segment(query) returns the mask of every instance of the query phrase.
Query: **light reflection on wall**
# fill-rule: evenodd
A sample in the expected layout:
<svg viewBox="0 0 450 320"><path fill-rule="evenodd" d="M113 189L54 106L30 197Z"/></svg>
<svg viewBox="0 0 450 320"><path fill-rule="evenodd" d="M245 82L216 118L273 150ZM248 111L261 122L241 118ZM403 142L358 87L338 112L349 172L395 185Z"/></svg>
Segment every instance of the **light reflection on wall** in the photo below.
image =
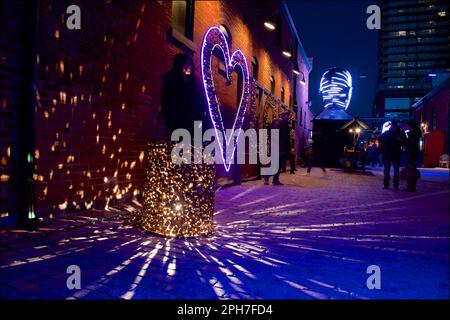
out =
<svg viewBox="0 0 450 320"><path fill-rule="evenodd" d="M111 32L112 28L100 28L91 35L103 41L101 49L87 47L85 51L91 54L82 56L77 50L86 44L85 33L72 34L63 28L49 28L52 37L44 37L36 58L38 66L38 83L36 91L37 106L36 111L36 126L37 130L35 172L37 209L44 214L54 209L59 210L86 209L107 207L116 200L132 199L141 195L144 182L144 150L149 133L145 134L144 130L146 126L140 110L136 110L144 100L140 97L144 92L148 95L147 85L148 72L142 70L139 64L125 63L124 58L120 53L130 52L126 59L136 58L143 59L137 53L136 46L141 46L140 33L145 20L143 14L152 14L146 8L149 4L135 4L128 9L137 22L130 25L132 41L117 41L118 34ZM46 22L61 19L58 4L41 7ZM71 44L71 52L66 51L68 40ZM1 175L2 182L10 178L5 175ZM106 21L116 21L111 15Z"/></svg>

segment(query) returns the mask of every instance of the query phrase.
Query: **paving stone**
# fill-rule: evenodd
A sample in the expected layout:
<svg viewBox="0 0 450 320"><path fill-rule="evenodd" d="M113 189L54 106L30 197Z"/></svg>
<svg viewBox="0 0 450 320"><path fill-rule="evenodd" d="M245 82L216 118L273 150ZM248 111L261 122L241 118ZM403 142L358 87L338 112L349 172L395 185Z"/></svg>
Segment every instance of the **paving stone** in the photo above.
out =
<svg viewBox="0 0 450 320"><path fill-rule="evenodd" d="M402 191L382 190L382 176L380 170L374 170L371 175L359 175L330 170L324 178L317 169L307 177L303 168L294 175L281 175L284 186L264 186L261 181L247 182L241 185L221 189L216 193L215 210L216 230L211 236L194 239L168 239L149 234L124 224L117 218L121 211L114 212L89 211L74 215L68 215L35 232L1 231L0 297L7 299L64 299L73 297L80 299L299 299L356 299L449 298L449 197L448 174L431 175L429 180L425 170L418 185L418 192L413 194ZM82 290L69 290L66 286L66 267L72 264L80 265L82 276ZM381 268L382 290L369 290L366 286L368 265L377 265Z"/></svg>

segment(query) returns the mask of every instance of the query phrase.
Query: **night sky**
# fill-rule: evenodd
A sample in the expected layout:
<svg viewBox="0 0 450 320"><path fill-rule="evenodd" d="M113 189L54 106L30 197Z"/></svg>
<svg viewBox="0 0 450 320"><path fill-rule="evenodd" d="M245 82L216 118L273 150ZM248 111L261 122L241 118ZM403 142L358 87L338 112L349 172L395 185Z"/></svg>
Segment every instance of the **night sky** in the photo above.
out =
<svg viewBox="0 0 450 320"><path fill-rule="evenodd" d="M353 96L347 111L357 117L372 117L372 106L376 88L377 68L377 31L367 29L366 24L367 17L366 10L369 5L378 4L376 0L369 1L365 0L339 1L303 0L299 1L286 1L307 55L313 57L313 70L310 76L310 84L309 91L312 104L311 109L315 115L322 110L322 101L319 95L319 85L322 74L329 68L336 66L349 70L353 79ZM365 74L367 78L360 78L360 74Z"/></svg>

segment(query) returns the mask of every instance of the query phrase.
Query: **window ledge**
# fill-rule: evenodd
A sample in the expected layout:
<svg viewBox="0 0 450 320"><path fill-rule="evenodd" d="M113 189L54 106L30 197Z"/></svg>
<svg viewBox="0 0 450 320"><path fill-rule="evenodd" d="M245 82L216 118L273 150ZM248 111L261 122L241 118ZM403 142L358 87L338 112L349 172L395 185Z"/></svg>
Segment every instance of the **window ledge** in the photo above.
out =
<svg viewBox="0 0 450 320"><path fill-rule="evenodd" d="M168 31L170 31L168 33L172 38L186 47L190 50L195 53L197 51L196 44L181 33L175 29L171 27Z"/></svg>

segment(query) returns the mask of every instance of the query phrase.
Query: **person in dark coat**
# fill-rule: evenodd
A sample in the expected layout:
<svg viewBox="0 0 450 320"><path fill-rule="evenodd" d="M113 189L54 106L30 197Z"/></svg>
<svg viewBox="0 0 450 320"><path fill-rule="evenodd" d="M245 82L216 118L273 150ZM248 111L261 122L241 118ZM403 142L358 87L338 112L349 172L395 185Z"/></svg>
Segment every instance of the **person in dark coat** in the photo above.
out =
<svg viewBox="0 0 450 320"><path fill-rule="evenodd" d="M284 185L280 182L279 178L281 171L282 167L284 167L286 162L289 158L290 148L291 150L290 141L289 112L282 113L281 119L275 119L272 123L272 129L279 129L279 167L277 173L273 176L273 180L272 185ZM270 176L264 176L264 184L268 186Z"/></svg>
<svg viewBox="0 0 450 320"><path fill-rule="evenodd" d="M167 72L163 77L162 102L162 111L165 119L168 137L170 138L173 131L180 128L188 130L193 138L194 121L203 121L203 131L210 127L210 124L207 117L205 98L195 80L194 65L191 57L185 54L177 54L174 59L172 69Z"/></svg>
<svg viewBox="0 0 450 320"><path fill-rule="evenodd" d="M325 168L324 161L324 157L326 145L325 140L322 133L316 133L314 136L314 140L312 146L310 146L307 153L308 157L308 162L307 175L309 175L311 171L314 162L318 163L317 164L322 170L324 174L327 172Z"/></svg>
<svg viewBox="0 0 450 320"><path fill-rule="evenodd" d="M392 121L390 128L386 132L382 134L380 138L381 144L381 150L383 155L384 165L384 189L388 189L390 182L390 169L392 165L394 169L394 181L393 185L395 190L398 190L399 184L399 166L402 148L403 145L405 144L406 138L405 134L400 128L397 121Z"/></svg>
<svg viewBox="0 0 450 320"><path fill-rule="evenodd" d="M295 153L295 148L292 147L289 154L290 168L290 174L295 174L296 169L296 165L295 158L296 158ZM292 146L292 141L291 144Z"/></svg>
<svg viewBox="0 0 450 320"><path fill-rule="evenodd" d="M411 192L416 192L416 186L419 176L417 168L417 163L420 150L420 140L422 136L422 132L418 124L413 120L408 122L410 129L407 136L406 146L407 160L407 164L406 168L407 172L407 186L406 191Z"/></svg>

